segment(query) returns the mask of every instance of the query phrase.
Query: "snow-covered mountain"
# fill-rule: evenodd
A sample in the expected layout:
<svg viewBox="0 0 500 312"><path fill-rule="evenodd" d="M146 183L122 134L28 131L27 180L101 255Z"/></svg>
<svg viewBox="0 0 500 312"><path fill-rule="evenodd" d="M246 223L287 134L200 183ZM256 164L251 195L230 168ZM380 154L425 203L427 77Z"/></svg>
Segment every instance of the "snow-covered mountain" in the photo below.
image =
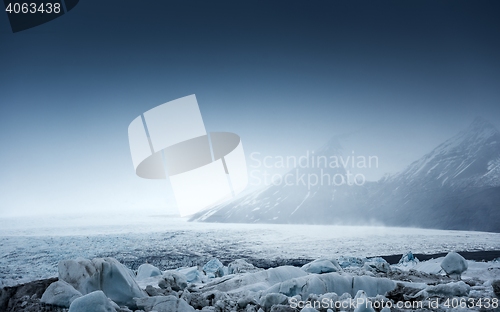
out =
<svg viewBox="0 0 500 312"><path fill-rule="evenodd" d="M468 128L446 141L399 173L361 186L349 185L334 186L323 183L309 187L299 184L289 185L283 184L271 186L228 203L211 208L194 216L191 220L214 222L250 222L269 223L358 224L376 223L400 226L410 226L451 229L494 231L500 232L500 165L500 132L483 118L476 118ZM333 168L316 166L305 168L297 168L290 171L290 180L295 181L298 176L311 174L319 176L340 174L345 176L347 170L343 167ZM315 154L324 156L342 155L341 147L336 139L332 139Z"/></svg>
<svg viewBox="0 0 500 312"><path fill-rule="evenodd" d="M266 188L255 192L226 204L220 205L196 215L192 218L199 221L220 222L281 223L293 223L330 224L348 221L352 224L356 223L356 208L362 206L358 204L358 199L366 196L366 190L362 188L356 188L346 185L335 186L331 180L337 175L338 180L337 184L341 184L340 179L346 176L346 169L342 166L313 165L309 162L308 166L298 167L291 170L285 175L286 181L277 185L272 184ZM327 144L314 153L311 157L317 160L323 157L342 156L342 147L336 138L332 138ZM307 183L308 177L317 177L320 181L316 183Z"/></svg>
<svg viewBox="0 0 500 312"><path fill-rule="evenodd" d="M431 152L412 164L405 170L393 178L401 183L405 182L410 185L420 185L426 188L439 188L447 185L452 186L465 186L472 184L475 186L500 186L500 171L499 167L500 157L500 132L487 121L479 116L468 128L440 145Z"/></svg>
<svg viewBox="0 0 500 312"><path fill-rule="evenodd" d="M402 172L386 179L379 181L377 186L372 189L369 198L369 209L377 211L386 224L398 224L437 228L500 231L500 172L500 132L487 121L482 118L476 118L468 128L441 144L432 151L410 165Z"/></svg>

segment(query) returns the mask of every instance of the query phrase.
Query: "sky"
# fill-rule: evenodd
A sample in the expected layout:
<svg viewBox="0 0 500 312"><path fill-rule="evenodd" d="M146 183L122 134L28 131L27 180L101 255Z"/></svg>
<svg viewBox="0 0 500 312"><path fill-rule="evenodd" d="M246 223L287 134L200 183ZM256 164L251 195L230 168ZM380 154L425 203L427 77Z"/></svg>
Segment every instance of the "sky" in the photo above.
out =
<svg viewBox="0 0 500 312"><path fill-rule="evenodd" d="M500 3L495 1L161 1L85 0L64 16L29 30L12 33L6 14L0 14L0 145L0 216L18 215L134 212L150 214L176 214L176 209L166 181L141 179L135 175L128 146L127 127L134 118L157 105L195 93L207 131L227 131L237 133L241 138L246 155L277 156L302 155L323 145L333 136L340 136L346 154L377 155L380 166L365 173L369 180L377 180L385 174L398 172L468 125L478 115L500 128Z"/></svg>

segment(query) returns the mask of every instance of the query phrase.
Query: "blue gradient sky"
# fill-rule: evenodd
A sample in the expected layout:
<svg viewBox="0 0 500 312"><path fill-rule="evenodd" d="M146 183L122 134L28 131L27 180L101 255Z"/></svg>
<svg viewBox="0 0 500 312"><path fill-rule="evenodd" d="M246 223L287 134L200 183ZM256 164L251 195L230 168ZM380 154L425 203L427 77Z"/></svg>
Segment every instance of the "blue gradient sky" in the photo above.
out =
<svg viewBox="0 0 500 312"><path fill-rule="evenodd" d="M137 178L134 173L128 145L127 126L134 118L152 107L189 94L196 93L207 131L229 131L241 135L246 155L256 151L264 155L301 155L324 144L332 135L350 134L343 142L346 151L362 155L378 155L380 167L367 172L367 178L376 179L385 173L398 171L465 127L477 116L483 116L500 129L500 3L496 1L272 1L107 1L85 0L65 15L41 26L18 33L11 33L6 14L0 14L0 107L0 152L0 215L20 214L136 211L150 213L175 213L165 182Z"/></svg>

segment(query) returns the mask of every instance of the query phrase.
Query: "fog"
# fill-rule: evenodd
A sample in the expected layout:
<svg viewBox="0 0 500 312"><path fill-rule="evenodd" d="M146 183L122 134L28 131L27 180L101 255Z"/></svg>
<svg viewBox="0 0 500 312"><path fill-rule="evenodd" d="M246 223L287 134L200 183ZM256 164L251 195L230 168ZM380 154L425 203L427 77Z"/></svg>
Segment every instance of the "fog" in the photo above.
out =
<svg viewBox="0 0 500 312"><path fill-rule="evenodd" d="M279 2L257 6L227 2L212 6L207 4L156 3L148 10L138 10L136 6L116 1L84 1L68 15L45 24L19 33L11 34L6 15L0 14L0 39L4 48L0 52L4 64L0 73L0 98L2 117L0 125L0 160L1 216L60 214L177 214L168 181L140 179L134 174L127 137L127 127L136 116L162 103L191 94L196 94L207 131L231 131L241 136L248 163L252 153L268 156L300 156L320 148L333 136L339 137L344 153L378 157L378 167L359 170L370 181L377 181L386 174L398 172L470 124L475 116L483 116L500 129L500 69L499 48L498 2L484 2L479 5L464 1L456 2L453 11L433 1L421 2L417 5L392 2L377 4L367 2L362 6L348 3L336 4L325 1L304 10L299 2ZM270 174L287 173L287 168L269 168ZM262 185L249 185L248 193Z"/></svg>

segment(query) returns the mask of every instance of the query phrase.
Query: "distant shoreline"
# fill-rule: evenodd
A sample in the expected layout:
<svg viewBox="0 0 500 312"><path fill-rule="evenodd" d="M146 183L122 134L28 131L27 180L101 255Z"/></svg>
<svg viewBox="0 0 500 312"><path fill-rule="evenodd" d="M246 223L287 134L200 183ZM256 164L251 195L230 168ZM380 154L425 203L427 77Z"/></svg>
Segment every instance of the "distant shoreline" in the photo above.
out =
<svg viewBox="0 0 500 312"><path fill-rule="evenodd" d="M300 267L314 260L313 258L294 258L266 259L247 257L243 257L243 258L257 267L267 269L287 265L298 267ZM490 250L486 251L458 251L458 253L463 256L466 260L470 260L479 262L483 261L487 262L495 259L500 258L500 250ZM443 253L439 253L427 254L415 253L413 254L420 262L447 256L448 252ZM393 254L395 255L374 256L366 257L367 259L379 257L384 259L391 265L398 264L403 255L404 254ZM222 263L229 262L228 259L222 259Z"/></svg>
<svg viewBox="0 0 500 312"><path fill-rule="evenodd" d="M286 265L300 267L314 260L313 258L290 258L268 259L236 256L232 259L221 259L222 263L227 263L236 259L243 259L262 269L268 269ZM465 259L479 262L484 261L488 262L498 258L500 258L500 250L489 250L487 251L458 251ZM21 286L42 283L52 282L58 279L55 275L47 278L38 278L9 285L1 286L0 290L4 289L6 290L11 289L15 290ZM448 254L446 253L422 254L416 253L412 255L420 261L425 261L446 256ZM397 264L404 254L394 254L396 255L374 256L383 258L391 265ZM123 261L122 263L132 269L137 269L131 262ZM145 259L139 260L145 263ZM369 259L375 257L366 257Z"/></svg>
<svg viewBox="0 0 500 312"><path fill-rule="evenodd" d="M466 259L480 262L481 261L491 261L497 258L500 258L500 250L492 250L488 251L456 251ZM433 254L413 254L418 260L422 261L426 261L428 260L446 256L448 253L437 253ZM386 260L390 264L397 264L403 255L404 254L395 255L381 256L380 257Z"/></svg>

